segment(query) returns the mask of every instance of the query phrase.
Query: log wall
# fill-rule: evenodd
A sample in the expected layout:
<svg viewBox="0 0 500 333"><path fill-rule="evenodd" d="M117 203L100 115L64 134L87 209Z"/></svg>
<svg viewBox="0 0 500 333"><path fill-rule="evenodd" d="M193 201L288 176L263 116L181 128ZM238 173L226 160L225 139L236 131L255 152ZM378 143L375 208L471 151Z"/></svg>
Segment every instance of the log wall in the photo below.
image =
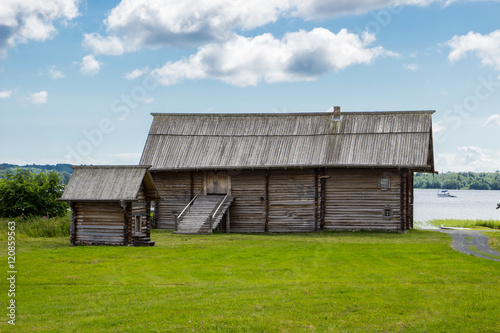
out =
<svg viewBox="0 0 500 333"><path fill-rule="evenodd" d="M74 245L124 245L124 238L127 236L124 232L124 211L118 202L111 203L101 202L92 203L90 202L77 202L72 205L74 209L73 213L74 217Z"/></svg>
<svg viewBox="0 0 500 333"><path fill-rule="evenodd" d="M137 197L138 202L131 202L132 229L133 232L135 229L135 220L136 216L140 216L142 221L141 230L141 234L149 237L150 235L151 224L150 221L150 209L151 203L147 195L145 185L141 184Z"/></svg>
<svg viewBox="0 0 500 333"><path fill-rule="evenodd" d="M230 232L309 232L317 230L363 229L405 230L412 227L413 201L412 183L413 175L411 169L404 174L396 169L310 169L230 171L231 195L235 198L230 209ZM161 196L161 200L157 202L156 218L160 229L174 229L174 211L180 213L194 195L204 187L204 172L155 172L153 176ZM383 176L390 179L390 186L385 190L380 189L380 178ZM390 216L384 216L384 209L390 210Z"/></svg>
<svg viewBox="0 0 500 333"><path fill-rule="evenodd" d="M190 172L153 172L152 175L160 195L161 199L157 201L155 208L155 216L157 229L169 229L173 230L175 226L174 216L173 212L177 212L180 213L184 207L188 204L191 199L191 176Z"/></svg>
<svg viewBox="0 0 500 333"><path fill-rule="evenodd" d="M324 172L326 177L325 186L324 229L374 229L401 230L401 203L400 176L398 170L362 169L328 169ZM388 176L390 180L390 188L384 191L379 188L379 180L382 175ZM384 208L391 208L393 217L388 218L384 217Z"/></svg>
<svg viewBox="0 0 500 333"><path fill-rule="evenodd" d="M243 171L231 174L231 195L235 198L230 208L230 231L238 233L257 232L265 232L266 218L265 170L257 170L253 171Z"/></svg>
<svg viewBox="0 0 500 333"><path fill-rule="evenodd" d="M268 232L310 232L315 230L315 169L306 169L304 170L270 170L269 177L269 195Z"/></svg>

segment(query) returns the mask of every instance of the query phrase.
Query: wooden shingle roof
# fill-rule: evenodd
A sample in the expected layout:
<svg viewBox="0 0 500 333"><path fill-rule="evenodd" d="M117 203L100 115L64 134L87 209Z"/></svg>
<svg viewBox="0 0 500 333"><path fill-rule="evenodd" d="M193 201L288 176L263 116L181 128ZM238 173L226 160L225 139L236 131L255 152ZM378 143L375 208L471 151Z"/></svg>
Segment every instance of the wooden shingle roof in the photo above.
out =
<svg viewBox="0 0 500 333"><path fill-rule="evenodd" d="M421 171L434 171L432 135L432 115L435 111L404 111L400 112L344 112L340 121L333 121L331 113L232 114L153 114L154 118L141 159L140 165L152 165L151 170L227 169L313 167L406 167Z"/></svg>
<svg viewBox="0 0 500 333"><path fill-rule="evenodd" d="M157 189L151 175L148 170L151 166L71 166L74 170L62 196L60 201L136 201L139 189L143 181L149 196L155 198L159 197Z"/></svg>

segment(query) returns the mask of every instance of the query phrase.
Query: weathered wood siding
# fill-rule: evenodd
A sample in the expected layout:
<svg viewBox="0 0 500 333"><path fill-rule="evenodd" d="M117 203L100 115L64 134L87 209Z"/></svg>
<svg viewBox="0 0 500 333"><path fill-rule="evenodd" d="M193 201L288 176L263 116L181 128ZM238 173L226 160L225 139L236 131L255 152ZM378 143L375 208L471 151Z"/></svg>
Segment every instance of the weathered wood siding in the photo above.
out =
<svg viewBox="0 0 500 333"><path fill-rule="evenodd" d="M265 170L256 170L254 171L244 171L231 173L231 195L235 198L230 208L230 232L242 233L253 232L265 232L266 207L265 178Z"/></svg>
<svg viewBox="0 0 500 333"><path fill-rule="evenodd" d="M324 229L384 229L401 230L401 218L400 214L401 202L400 179L399 170L361 169L328 169L324 172L327 177L325 183ZM390 188L384 192L379 187L379 178L386 172L390 179ZM383 213L387 204L392 210L392 218L385 218Z"/></svg>
<svg viewBox="0 0 500 333"><path fill-rule="evenodd" d="M315 230L315 173L314 169L308 169L304 170L271 170L269 174L269 203L268 232L309 232Z"/></svg>
<svg viewBox="0 0 500 333"><path fill-rule="evenodd" d="M150 235L150 218L149 214L150 210L150 202L147 197L146 189L143 183L141 185L138 192L137 198L138 202L132 202L131 211L133 222L132 220L132 225L134 228L135 217L140 215L144 222L141 227L141 234L148 236Z"/></svg>
<svg viewBox="0 0 500 333"><path fill-rule="evenodd" d="M115 202L111 203L101 202L92 203L88 202L78 202L74 204L74 223L75 245L124 245L124 212L119 203Z"/></svg>
<svg viewBox="0 0 500 333"><path fill-rule="evenodd" d="M402 181L400 171L393 169L345 169L341 168L319 169L288 169L230 171L231 195L235 198L230 209L230 232L309 232L322 229L330 230L337 229L370 229L403 230L411 228L413 211L412 173L408 172ZM156 172L153 176L162 198L158 203L157 210L158 228L174 229L174 212L180 213L194 195L204 188L204 172L191 172ZM382 176L390 178L390 187L386 190L380 189L380 180ZM390 209L391 217L383 216L386 208Z"/></svg>
<svg viewBox="0 0 500 333"><path fill-rule="evenodd" d="M155 182L161 198L157 203L155 212L156 216L155 217L158 229L175 229L175 224L173 212L177 212L180 213L184 207L188 204L191 199L191 181L190 172L154 172L152 175Z"/></svg>
<svg viewBox="0 0 500 333"><path fill-rule="evenodd" d="M155 220L157 229L168 229L173 230L175 227L174 212L180 213L189 202L193 196L203 189L203 172L198 172L189 171L185 172L157 172L151 173L155 182L161 198L155 205Z"/></svg>

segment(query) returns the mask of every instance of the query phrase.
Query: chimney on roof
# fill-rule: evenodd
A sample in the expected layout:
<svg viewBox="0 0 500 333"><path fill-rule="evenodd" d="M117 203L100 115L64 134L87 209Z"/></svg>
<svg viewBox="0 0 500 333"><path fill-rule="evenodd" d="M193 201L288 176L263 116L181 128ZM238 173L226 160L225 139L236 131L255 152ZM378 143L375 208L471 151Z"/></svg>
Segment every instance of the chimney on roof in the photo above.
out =
<svg viewBox="0 0 500 333"><path fill-rule="evenodd" d="M334 106L333 113L333 118L339 119L341 116L341 107L339 106Z"/></svg>

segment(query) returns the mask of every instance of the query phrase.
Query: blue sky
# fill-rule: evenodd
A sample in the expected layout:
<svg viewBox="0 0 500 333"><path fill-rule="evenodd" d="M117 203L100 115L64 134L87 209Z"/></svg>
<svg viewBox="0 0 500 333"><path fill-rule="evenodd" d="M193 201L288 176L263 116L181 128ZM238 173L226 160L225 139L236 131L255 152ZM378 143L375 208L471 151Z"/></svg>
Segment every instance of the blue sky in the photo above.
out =
<svg viewBox="0 0 500 333"><path fill-rule="evenodd" d="M500 1L452 1L415 0L333 1L318 0L194 1L154 0L95 1L49 0L39 1L7 0L0 3L0 163L137 164L152 120L152 112L226 113L231 112L293 112L326 111L339 104L343 111L437 110L434 116L434 138L436 169L442 171L500 171Z"/></svg>

